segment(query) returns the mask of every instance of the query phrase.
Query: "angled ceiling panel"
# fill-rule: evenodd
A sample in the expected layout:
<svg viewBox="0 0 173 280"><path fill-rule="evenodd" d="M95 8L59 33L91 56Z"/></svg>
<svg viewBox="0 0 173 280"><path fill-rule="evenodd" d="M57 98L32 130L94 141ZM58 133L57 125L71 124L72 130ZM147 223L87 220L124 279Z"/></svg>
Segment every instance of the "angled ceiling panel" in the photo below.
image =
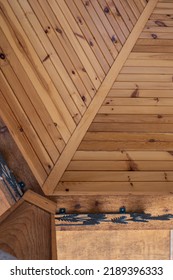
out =
<svg viewBox="0 0 173 280"><path fill-rule="evenodd" d="M1 102L0 111L14 138L30 166L36 178L46 193L52 194L71 159L110 89L114 90L119 85L114 82L127 58L133 47L140 48L141 42L148 40L147 30L140 34L158 1L154 0L147 1L104 0L99 1L93 0L88 1L80 0L69 1L65 0L20 0L16 1L8 0L0 2L1 47L0 71L1 92L0 96ZM163 11L161 2L152 15L157 15L157 9ZM134 65L126 65L125 67L139 67ZM125 84L121 80L116 83ZM143 48L149 47L142 43ZM140 52L136 49L135 53ZM121 96L118 101L121 102ZM100 110L103 110L103 105Z"/></svg>
<svg viewBox="0 0 173 280"><path fill-rule="evenodd" d="M166 4L161 1L157 5L145 26L106 97L81 142L77 150L62 177L56 189L55 193L77 194L81 193L90 194L122 192L148 192L152 191L156 193L165 192L171 192L173 188L173 132L172 128L173 120L173 83L172 79L173 63L173 58L171 50L172 42L172 20L167 13L167 8L173 8L173 3Z"/></svg>

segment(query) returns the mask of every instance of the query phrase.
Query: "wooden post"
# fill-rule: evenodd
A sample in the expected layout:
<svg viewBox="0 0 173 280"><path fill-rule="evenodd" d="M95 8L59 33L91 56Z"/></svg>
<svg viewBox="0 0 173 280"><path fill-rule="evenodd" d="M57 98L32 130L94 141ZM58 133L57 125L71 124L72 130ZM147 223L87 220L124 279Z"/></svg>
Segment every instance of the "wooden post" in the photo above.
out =
<svg viewBox="0 0 173 280"><path fill-rule="evenodd" d="M21 199L6 212L0 217L0 249L14 256L18 259L25 260L44 260L55 259L56 255L56 240L51 237L56 234L53 232L55 229L52 222L56 209L56 204L53 202L31 191L27 191Z"/></svg>

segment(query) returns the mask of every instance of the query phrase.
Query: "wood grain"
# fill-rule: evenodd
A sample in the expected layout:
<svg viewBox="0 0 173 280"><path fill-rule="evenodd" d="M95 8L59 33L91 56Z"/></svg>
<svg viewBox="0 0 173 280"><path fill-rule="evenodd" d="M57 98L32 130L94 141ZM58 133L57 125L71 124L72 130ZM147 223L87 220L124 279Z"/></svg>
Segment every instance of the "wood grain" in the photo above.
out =
<svg viewBox="0 0 173 280"><path fill-rule="evenodd" d="M54 168L50 174L43 187L44 192L48 194L52 193L66 168L69 163L85 133L92 121L96 114L98 110L108 93L116 79L127 58L135 44L148 19L151 14L157 3L157 0L154 0L149 2L139 19L124 45L116 60L112 66L106 77L100 87L95 97L88 108L85 114L77 128L75 132L72 136L68 144L64 150L63 156L57 162ZM93 6L97 11L97 13L101 13L100 9L94 1L92 5L87 5L87 9L93 10ZM106 21L102 24L106 24L107 20ZM96 17L92 18L96 20Z"/></svg>
<svg viewBox="0 0 173 280"><path fill-rule="evenodd" d="M113 232L107 231L81 231L79 236L79 232L74 230L74 231L57 232L58 254L59 259L64 260L107 260L158 260L162 259L169 260L169 248L170 236L169 231L164 230L158 231L153 230L149 230L129 231L131 230Z"/></svg>
<svg viewBox="0 0 173 280"><path fill-rule="evenodd" d="M39 208L26 202L24 202L16 208L0 225L0 248L14 256L18 259L27 260L27 259L34 260L39 259L37 260L51 259L51 238L50 229L51 227L50 214Z"/></svg>

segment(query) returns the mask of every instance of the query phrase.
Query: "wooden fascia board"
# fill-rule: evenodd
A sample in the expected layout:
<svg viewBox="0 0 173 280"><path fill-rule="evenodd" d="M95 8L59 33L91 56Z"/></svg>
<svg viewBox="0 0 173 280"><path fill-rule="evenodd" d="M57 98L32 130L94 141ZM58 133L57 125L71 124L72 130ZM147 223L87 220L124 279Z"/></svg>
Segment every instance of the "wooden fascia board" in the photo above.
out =
<svg viewBox="0 0 173 280"><path fill-rule="evenodd" d="M44 193L48 195L52 195L60 179L71 160L80 143L98 111L116 79L135 44L138 38L154 9L158 1L159 0L150 0L146 6L144 10L131 33L128 38L122 49L104 80L99 89L95 97L88 108L78 126L74 132L63 152L43 185L42 189L43 189Z"/></svg>

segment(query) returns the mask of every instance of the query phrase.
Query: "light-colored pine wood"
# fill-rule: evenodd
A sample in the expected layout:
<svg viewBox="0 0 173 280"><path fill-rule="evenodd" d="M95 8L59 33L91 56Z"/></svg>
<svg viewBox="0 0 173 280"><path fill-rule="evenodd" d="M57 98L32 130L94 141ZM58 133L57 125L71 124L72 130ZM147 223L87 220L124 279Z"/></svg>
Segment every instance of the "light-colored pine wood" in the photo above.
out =
<svg viewBox="0 0 173 280"><path fill-rule="evenodd" d="M117 34L117 38L118 38L121 44L125 44L124 43L126 39L126 38L121 28L123 27L118 23L118 22L115 15L116 12L115 11L113 1L111 6L111 2L106 1L106 3L103 2L105 1L102 1L101 5L103 10L104 8L105 10L105 3L106 5L107 3L106 7L111 10L110 11L109 13L106 13L106 15L114 30L115 34ZM118 41L117 42L118 44Z"/></svg>
<svg viewBox="0 0 173 280"><path fill-rule="evenodd" d="M123 9L122 8L121 3L118 2L120 1L116 1L112 0L111 1L107 1L108 4L109 2L110 8L110 9L112 12L115 18L121 29L124 34L125 38L127 38L130 32L129 31L125 23L121 13ZM121 12L119 9L120 5L121 7Z"/></svg>
<svg viewBox="0 0 173 280"><path fill-rule="evenodd" d="M130 31L132 30L133 26L130 20L130 17L129 19L127 12L126 14L126 10L121 3L121 1L119 0L118 0L114 1L114 2L118 10L121 15L122 19L124 20L125 24L129 30ZM141 12L142 14L142 9Z"/></svg>
<svg viewBox="0 0 173 280"><path fill-rule="evenodd" d="M98 2L98 1L93 0L95 1L92 1L92 5L95 10L96 15L98 15L98 19L97 23L99 24L99 22L102 23L103 27L103 30L105 34L107 33L106 37L110 39L108 40L111 41L111 45L112 53L113 57L116 58L118 53L118 50L120 50L121 46L117 41L118 44L114 44L112 41L112 36L114 36L114 31L111 25L105 16L104 12L101 8ZM103 0L99 1L102 2L102 1ZM115 36L116 38L116 35Z"/></svg>
<svg viewBox="0 0 173 280"><path fill-rule="evenodd" d="M159 53L148 53L142 52L144 53L137 53L133 52L129 55L129 59L137 59L144 60L142 59L149 60L147 59L152 60L158 59L161 60L173 60L173 54L171 53L163 53L165 52Z"/></svg>
<svg viewBox="0 0 173 280"><path fill-rule="evenodd" d="M124 150L126 151L121 150L123 151L116 151L112 152L108 151L77 151L74 156L73 159L74 160L91 160L95 161L99 160L103 161L104 160L129 160L129 158L132 160L144 160L142 161L148 160L152 160L163 161L161 160L172 161L173 159L173 155L171 152L157 151L145 151L145 153L142 151L132 151Z"/></svg>
<svg viewBox="0 0 173 280"><path fill-rule="evenodd" d="M78 91L83 92L84 97L86 95L87 102L88 101L90 101L90 98L86 90L78 76L77 74L75 80L76 81L72 81L74 76L72 72L73 67L65 52L64 51L63 47L58 43L60 42L55 41L56 45L56 49L58 47L60 58L56 53L52 45L48 39L46 34L44 30L35 16L27 0L23 1L19 1L19 2L25 13L26 14L29 21L32 25L36 31L36 35L37 35L41 42L44 42L44 46L46 50L47 53L50 54L50 59L61 77L62 80L65 84L76 105L81 113L84 113L85 109L85 105L82 100ZM44 15L39 8L39 7L38 3L34 1L35 2L32 2L33 9L34 9L38 17L44 19ZM60 57L62 57L64 57L62 64ZM66 65L66 69L63 64L64 63ZM52 35L53 37L53 33L52 31ZM78 86L75 84L76 82ZM68 71L65 70L68 69Z"/></svg>
<svg viewBox="0 0 173 280"><path fill-rule="evenodd" d="M78 171L82 170L85 171L92 170L94 171L99 170L112 171L125 170L123 171L131 170L133 166L132 165L131 161L127 161L71 161L71 162L67 168L68 171ZM173 162L167 161L153 161L149 160L151 161L133 161L134 168L136 168L136 170L143 171L169 171L173 170Z"/></svg>
<svg viewBox="0 0 173 280"><path fill-rule="evenodd" d="M150 114L146 115L128 115L126 114L122 115L104 114L97 114L97 115L94 119L93 123L127 123L134 123L132 124L139 123L148 123L148 124L152 123L156 124L167 123L173 123L173 115L148 115Z"/></svg>
<svg viewBox="0 0 173 280"><path fill-rule="evenodd" d="M104 52L102 53L100 49L101 46L98 46L98 43L90 30L87 25L88 24L89 24L86 20L86 23L84 20L82 11L77 9L78 8L78 2L76 7L75 3L73 1L69 2L70 1L66 1L66 5L67 4L75 19L80 25L81 30L85 37L88 43L91 47L97 59L102 67L104 72L107 73L110 67L110 66L106 60L105 57L106 56ZM91 22L91 19L90 20ZM103 44L103 41L102 42Z"/></svg>
<svg viewBox="0 0 173 280"><path fill-rule="evenodd" d="M116 172L110 171L106 172L92 171L65 171L61 179L62 181L73 182L89 182L87 181L94 182L113 182L111 181L117 182L121 182L125 181L130 182L141 182L139 181L146 182L163 182L173 182L173 173L172 171L162 172L157 172L153 171L149 172L142 171L124 172Z"/></svg>
<svg viewBox="0 0 173 280"><path fill-rule="evenodd" d="M152 61L148 60L134 60L128 59L125 64L125 66L142 66L140 67L144 66L147 67L145 66L160 67L173 67L173 61L169 60L150 60Z"/></svg>
<svg viewBox="0 0 173 280"><path fill-rule="evenodd" d="M94 19L90 13L88 13L87 8L86 10L84 3L83 5L82 1L74 0L76 7L81 14L83 18L88 26L89 29L93 31L92 32L96 41L101 49L103 54L104 54L110 66L111 66L113 62L113 58L109 49L110 42L105 40L105 39L99 31L94 23Z"/></svg>
<svg viewBox="0 0 173 280"><path fill-rule="evenodd" d="M141 181L137 182L123 182L125 181L119 182L115 181L111 182L110 181L100 182L78 182L80 181L72 182L60 181L58 185L58 188L56 188L54 195L57 196L61 195L66 197L71 196L77 196L82 195L89 196L90 200L90 196L94 195L98 198L99 195L107 196L108 194L111 196L118 196L123 194L127 195L135 195L144 196L153 194L156 195L167 194L171 195L173 188L173 182L157 182L151 181L145 182ZM91 206L91 208L87 211L91 211L93 208L95 212L95 206ZM121 204L120 207L122 206Z"/></svg>
<svg viewBox="0 0 173 280"><path fill-rule="evenodd" d="M104 77L104 73L100 65L92 51L85 40L79 36L75 36L75 34L77 34L82 35L82 34L73 17L65 2L63 1L54 1L52 0L51 5L55 13L58 14L58 18L61 24L64 26L64 30L73 45L73 46L82 60L85 65L85 67L92 81L96 88L98 88L100 84L100 80L101 80L101 82ZM87 53L91 60L89 60L85 53L86 52Z"/></svg>
<svg viewBox="0 0 173 280"><path fill-rule="evenodd" d="M134 52L140 52L159 53L163 51L163 46L162 46L160 41L160 43L153 41L156 43L150 42L154 44L152 46L150 43L149 48L146 41L146 45L144 45L145 41L144 41L139 44L141 45L136 45L133 49ZM164 47L165 53L172 53L172 46L167 44L170 43L171 45L171 39L170 42L165 42L165 46ZM144 39L139 39L142 40L146 40ZM158 69L156 68L155 68L156 70ZM165 39L164 41L166 41Z"/></svg>
<svg viewBox="0 0 173 280"><path fill-rule="evenodd" d="M97 151L117 151L121 149L122 150L141 150L144 152L147 150L161 151L161 150L165 151L169 150L170 152L173 151L173 142L156 142L151 139L151 140L144 142L131 141L125 142L120 142L106 141L108 142L102 141L82 141L82 142L79 147L79 150L84 150L92 151L90 150Z"/></svg>
<svg viewBox="0 0 173 280"><path fill-rule="evenodd" d="M63 157L60 157L60 159L55 166L53 170L43 186L44 191L47 193L51 193L56 186L58 182L70 161L73 155L84 135L89 126L106 96L111 88L112 84L113 84L129 54L134 46L136 41L144 27L156 4L158 0L154 0L149 2L145 9L127 40L125 44L117 58L115 62L108 73L107 77L106 77L98 91L97 95L89 107L75 132L71 138L68 144L64 150ZM80 133L77 132L80 131Z"/></svg>
<svg viewBox="0 0 173 280"><path fill-rule="evenodd" d="M165 40L169 40L173 39L173 32L171 33L169 33L169 30L167 33L157 32L156 34L151 31L152 32L143 32L140 36L141 39L145 38L148 39L153 38L153 36L158 36L156 37L160 40L164 39Z"/></svg>
<svg viewBox="0 0 173 280"><path fill-rule="evenodd" d="M123 67L122 71L120 72L123 73L130 73L133 74L131 73L143 74L141 73L146 74L171 74L173 70L173 67L151 67L153 66L149 67L143 67L137 66L139 67Z"/></svg>
<svg viewBox="0 0 173 280"><path fill-rule="evenodd" d="M144 230L136 231L117 231L113 233L109 231L86 231L84 230L79 233L75 227L74 231L63 231L61 232L57 231L57 242L59 245L57 246L58 254L59 259L66 260L94 260L135 260L169 260L169 250L170 234L168 230L154 231L155 230L142 231Z"/></svg>
<svg viewBox="0 0 173 280"><path fill-rule="evenodd" d="M137 19L138 17L139 19L140 13L136 5L133 0L129 1L128 2L133 12Z"/></svg>
<svg viewBox="0 0 173 280"><path fill-rule="evenodd" d="M142 98L140 97L146 98L165 97L172 98L173 96L172 90L155 90L151 89L147 90L141 90L141 89L137 91L137 97ZM108 97L130 97L134 96L134 90L126 89L111 89L108 95ZM163 73L165 69L162 69L162 71ZM138 71L136 70L135 70L136 72ZM123 70L125 69L124 67ZM141 69L140 67L139 70Z"/></svg>
<svg viewBox="0 0 173 280"><path fill-rule="evenodd" d="M155 133L151 132L146 134L147 133L141 133L137 132L132 133L124 132L97 132L93 131L93 132L88 131L83 139L83 141L107 141L108 138L110 140L108 141L113 141L115 142L120 141L124 142L129 141L151 141L155 142L159 141L172 142L173 140L173 133Z"/></svg>
<svg viewBox="0 0 173 280"><path fill-rule="evenodd" d="M125 1L126 0L121 0L121 2L129 17L129 18L133 24L135 24L137 19L134 14L132 8L131 10L129 2Z"/></svg>
<svg viewBox="0 0 173 280"><path fill-rule="evenodd" d="M49 110L54 121L54 122L58 124L57 126L60 132L63 136L65 141L69 141L70 133L66 125L68 122L68 127L73 131L75 127L74 123L61 98L58 97L59 101L59 106L58 111L49 95L54 96L56 91L56 90L50 78L43 68L43 66L36 55L32 46L22 29L22 28L13 13L7 1L5 1L2 6L3 10L0 15L0 22L3 27L3 32L4 32L16 55L25 69L28 69L28 75L35 87L41 99L44 104ZM9 17L13 24L13 28L17 31L14 33L9 23ZM37 68L41 72L40 77L35 72ZM32 60L33 64L28 61L27 55L29 55L31 60ZM19 36L18 41L16 39L16 32ZM25 47L27 50L27 54L25 52ZM34 65L36 68L33 68ZM63 122L66 121L66 124Z"/></svg>
<svg viewBox="0 0 173 280"><path fill-rule="evenodd" d="M33 86L31 81L29 79L26 72L22 67L19 60L18 60L3 33L1 31L1 46L5 51L6 55L8 58L8 62L5 63L4 67L3 68L3 63L0 62L1 68L3 73L7 73L7 78L8 80L8 75L10 76L8 70L8 68L12 68L15 74L20 82L22 86L25 91L25 95L22 96L18 91L15 92L16 96L20 96L20 98L25 106L23 106L27 112L28 108L29 110L28 106L31 102L33 104L32 105L35 109L43 124L42 124L45 128L47 131L44 132L44 137L48 139L47 132L48 132L50 136L48 136L52 138L52 144L50 139L48 140L49 142L48 147L49 145L51 150L51 146L55 144L55 145L58 149L61 152L64 147L64 142L62 139L60 134L56 128L54 123L44 105L38 95L36 90ZM22 74L22 79L20 78L21 76ZM56 156L56 152L54 156ZM35 122L37 119L36 117ZM33 112L33 110L30 111ZM32 115L31 118L33 117Z"/></svg>
<svg viewBox="0 0 173 280"><path fill-rule="evenodd" d="M170 8L165 9L161 8L156 8L153 13L156 14L160 15L165 14L163 15L167 14L171 14L172 16L173 12L173 8L170 9Z"/></svg>
<svg viewBox="0 0 173 280"><path fill-rule="evenodd" d="M154 106L117 106L102 106L99 111L99 113L106 114L135 114L133 115L138 114L172 114L172 107L170 106L158 106L160 107Z"/></svg>
<svg viewBox="0 0 173 280"><path fill-rule="evenodd" d="M29 23L27 19L24 15L24 13L17 1L10 1L10 5L11 5L14 12L18 19L22 24L22 26L25 30L26 33L28 37L35 49L39 57L47 71L50 75L55 85L58 92L62 98L65 103L65 104L73 118L76 123L78 123L81 117L79 110L76 107L71 100L71 95L69 98L69 94L67 90L67 89L58 74L54 66L51 62L50 59L45 59L46 57L49 58L48 55L43 46L39 40L31 25ZM59 101L58 100L59 96L55 94L53 94L55 95L50 97L53 98L54 103L58 106Z"/></svg>
<svg viewBox="0 0 173 280"><path fill-rule="evenodd" d="M40 138L38 138L37 134L32 126L28 117L26 116L24 111L19 102L15 96L11 88L8 84L7 81L1 71L0 72L0 79L1 87L3 94L7 101L11 106L12 107L11 109L12 111L19 123L20 128L18 128L19 130L20 131L25 133L28 139L32 144L32 146L34 150L42 164L47 174L50 172L50 168L52 168L53 163L48 154L43 146ZM17 90L19 90L18 87Z"/></svg>
<svg viewBox="0 0 173 280"><path fill-rule="evenodd" d="M106 98L103 103L103 106L122 106L123 103L123 106L159 106L173 106L173 98L160 98L156 97L158 98Z"/></svg>

